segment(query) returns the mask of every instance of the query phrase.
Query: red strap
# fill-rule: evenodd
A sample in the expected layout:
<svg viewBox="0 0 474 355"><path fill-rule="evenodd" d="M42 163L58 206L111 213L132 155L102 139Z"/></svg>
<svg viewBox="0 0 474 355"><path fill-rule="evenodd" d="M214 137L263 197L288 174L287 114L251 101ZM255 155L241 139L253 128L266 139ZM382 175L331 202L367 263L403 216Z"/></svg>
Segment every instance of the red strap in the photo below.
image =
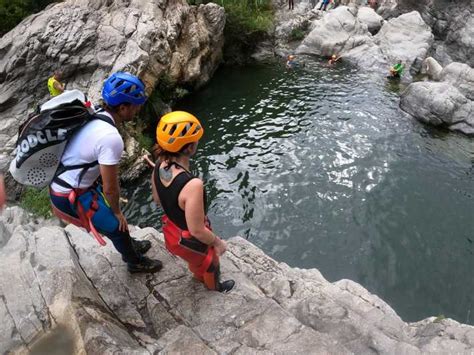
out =
<svg viewBox="0 0 474 355"><path fill-rule="evenodd" d="M215 253L214 247L210 246L206 255L206 256L198 270L198 272L202 274L206 272L208 270L212 263ZM170 223L177 229L181 231L181 236L184 238L190 238L191 236L190 232L187 230L182 230L178 227L171 221L169 219L165 214L162 219L164 224L166 224ZM206 216L205 225L206 223L206 228L210 229L210 225Z"/></svg>
<svg viewBox="0 0 474 355"><path fill-rule="evenodd" d="M94 195L91 208L86 213L83 206L77 198L81 194L86 191L81 189L82 190L72 190L67 196L69 201L72 205L76 206L76 211L80 221L80 225L93 235L94 237L101 246L105 246L106 242L101 235L96 229L92 222L92 219L97 210L98 206L97 201L97 195ZM66 194L59 195L59 193L55 195L63 196Z"/></svg>
<svg viewBox="0 0 474 355"><path fill-rule="evenodd" d="M212 263L215 252L214 247L209 247L207 254L204 260L199 269L199 273L203 274L204 273L208 270Z"/></svg>

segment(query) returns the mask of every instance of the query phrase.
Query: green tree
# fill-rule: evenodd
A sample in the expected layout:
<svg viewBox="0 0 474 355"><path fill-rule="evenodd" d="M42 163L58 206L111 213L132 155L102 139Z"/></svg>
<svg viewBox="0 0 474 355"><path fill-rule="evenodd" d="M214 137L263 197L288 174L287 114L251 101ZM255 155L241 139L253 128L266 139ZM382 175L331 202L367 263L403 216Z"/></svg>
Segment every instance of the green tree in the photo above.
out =
<svg viewBox="0 0 474 355"><path fill-rule="evenodd" d="M27 16L33 13L39 12L51 3L59 1L57 0L0 0L0 17L2 20L0 23L0 36L11 30Z"/></svg>

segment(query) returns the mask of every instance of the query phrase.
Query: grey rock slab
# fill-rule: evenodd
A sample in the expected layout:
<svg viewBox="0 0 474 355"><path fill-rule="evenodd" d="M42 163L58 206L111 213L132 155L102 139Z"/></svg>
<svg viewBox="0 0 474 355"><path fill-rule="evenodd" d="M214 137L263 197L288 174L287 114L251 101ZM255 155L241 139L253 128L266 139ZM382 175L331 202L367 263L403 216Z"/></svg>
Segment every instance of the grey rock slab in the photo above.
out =
<svg viewBox="0 0 474 355"><path fill-rule="evenodd" d="M474 135L474 106L473 102L465 97L457 88L446 82L417 82L409 85L401 96L400 107L405 111L424 123L428 123L435 126L445 126L452 130L459 131L468 135Z"/></svg>
<svg viewBox="0 0 474 355"><path fill-rule="evenodd" d="M350 8L345 6L339 6L338 8L325 14L320 20L316 20L313 24L313 29L308 35L297 49L297 53L329 56L335 53L343 53L371 41L371 36L368 30L367 25L359 21L356 16L357 12Z"/></svg>
<svg viewBox="0 0 474 355"><path fill-rule="evenodd" d="M165 249L163 236L152 228L131 228L133 238L151 240L152 248L148 254L165 262L163 270L152 275L129 275L119 255L111 246L100 247L92 237L77 227L69 226L65 229L54 226L34 230L16 226L8 242L0 252L0 315L2 319L0 341L0 351L27 351L55 329L66 328L70 335L74 352L95 354L110 353L145 354L158 353L200 353L271 354L304 353L328 354L363 353L404 354L437 353L469 353L474 345L474 327L460 324L452 320L429 318L416 323L406 323L382 300L348 279L330 283L315 269L307 270L297 269L276 261L242 238L232 238L229 242L229 250L221 260L223 276L237 279L237 286L228 294L206 290L203 284L193 279L184 262L170 255ZM30 223L27 214L22 222Z"/></svg>
<svg viewBox="0 0 474 355"><path fill-rule="evenodd" d="M370 7L361 7L358 9L357 16L358 20L363 23L367 25L368 31L373 35L375 35L380 30L382 26L384 21L383 17L379 15Z"/></svg>
<svg viewBox="0 0 474 355"><path fill-rule="evenodd" d="M474 69L468 65L463 63L453 62L445 67L442 71L440 75L441 80L451 84L455 87L470 100L474 100Z"/></svg>
<svg viewBox="0 0 474 355"><path fill-rule="evenodd" d="M14 147L7 142L17 134L17 127L38 104L48 99L47 80L56 69L62 69L67 90L77 88L86 92L93 103L98 104L103 80L113 72L119 70L129 71L140 76L150 94L161 76L167 74L176 84L192 88L201 86L208 81L221 61L225 15L223 8L215 4L192 6L181 0L159 1L126 1L66 0L25 19L15 28L0 38L0 134L1 155L9 155ZM179 54L179 61L171 62L175 53Z"/></svg>
<svg viewBox="0 0 474 355"><path fill-rule="evenodd" d="M419 71L422 61L427 57L428 51L432 46L434 39L431 29L424 21L418 11L414 11L390 20L385 23L374 38L375 44L378 45L390 63L394 64L398 60L402 60L406 67L407 71L413 66Z"/></svg>
<svg viewBox="0 0 474 355"><path fill-rule="evenodd" d="M208 346L190 329L182 325L181 325L166 333L165 335L158 340L157 344L161 349L157 354L183 354L187 353L209 355L218 354Z"/></svg>

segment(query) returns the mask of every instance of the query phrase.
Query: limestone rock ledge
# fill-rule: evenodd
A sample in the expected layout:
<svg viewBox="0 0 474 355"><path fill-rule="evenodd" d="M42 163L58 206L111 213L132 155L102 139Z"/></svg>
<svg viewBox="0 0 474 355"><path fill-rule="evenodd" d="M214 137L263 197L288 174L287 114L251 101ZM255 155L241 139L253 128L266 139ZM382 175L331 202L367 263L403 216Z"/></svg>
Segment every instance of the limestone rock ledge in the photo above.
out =
<svg viewBox="0 0 474 355"><path fill-rule="evenodd" d="M224 39L225 13L223 8L215 4L191 6L184 0L66 0L48 7L44 11L30 16L0 39L0 172L5 171L10 160L9 155L14 148L18 126L37 105L49 97L46 82L55 69L61 69L68 89L80 89L87 93L93 103L98 103L103 80L117 70L131 71L139 75L145 83L149 94L162 77L192 89L208 81L221 61Z"/></svg>
<svg viewBox="0 0 474 355"><path fill-rule="evenodd" d="M250 243L239 237L230 239L228 253L222 259L223 276L236 279L237 287L229 294L208 291L198 282L193 280L184 263L166 251L161 234L152 228L138 229L133 232L134 237L147 239L154 243L149 255L164 261L163 271L153 275L129 275L120 257L110 244L100 248L92 238L76 227L47 226L40 229L16 226L0 255L0 352L28 353L47 335L70 339L71 352L92 354L113 353L141 354L162 353L237 354L304 353L344 354L350 353L420 354L425 353L471 353L474 346L474 328L449 319L437 320L432 317L416 323L404 323L388 305L356 283L345 279L331 284L316 269L302 270L277 262ZM13 222L6 212L0 219L0 225L11 231Z"/></svg>

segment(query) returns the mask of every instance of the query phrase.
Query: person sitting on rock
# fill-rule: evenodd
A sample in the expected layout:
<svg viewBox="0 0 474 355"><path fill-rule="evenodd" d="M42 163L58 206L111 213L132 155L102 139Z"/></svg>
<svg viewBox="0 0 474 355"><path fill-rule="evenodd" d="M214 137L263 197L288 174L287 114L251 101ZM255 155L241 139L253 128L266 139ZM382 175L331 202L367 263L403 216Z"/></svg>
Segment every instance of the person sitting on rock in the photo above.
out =
<svg viewBox="0 0 474 355"><path fill-rule="evenodd" d="M148 258L144 255L151 247L150 241L132 239L129 232L127 221L120 208L119 164L124 148L123 140L116 126L124 122L133 120L139 112L147 98L145 94L145 86L139 78L129 73L118 72L113 74L105 81L102 92L103 108L96 113L102 119L93 119L85 125L70 139L61 159L61 164L66 167L79 166L76 170L69 169L55 177L50 187L50 195L53 211L60 219L91 230L96 237L100 233L109 238L118 252L122 255L122 260L127 263L129 273L144 272L152 273L159 271L162 267L161 261ZM103 184L96 182L100 176Z"/></svg>
<svg viewBox="0 0 474 355"><path fill-rule="evenodd" d="M399 60L395 65L390 68L390 77L393 78L401 78L402 74L403 74L404 66L401 60Z"/></svg>
<svg viewBox="0 0 474 355"><path fill-rule="evenodd" d="M196 117L189 113L182 111L174 111L163 116L160 120L157 127L157 142L159 147L156 151L158 159L152 175L152 192L154 201L161 206L165 214L162 219L164 236L167 249L173 254L179 256L187 262L190 270L196 279L204 283L208 289L223 292L229 292L235 285L234 280L220 281L220 267L219 258L227 249L227 244L213 232L206 214L206 195L202 180L190 173L190 159L197 151L198 143L204 132L202 125Z"/></svg>
<svg viewBox="0 0 474 355"><path fill-rule="evenodd" d="M52 98L59 95L64 92L65 86L61 82L62 77L63 75L61 71L60 70L56 70L53 75L48 80L48 89Z"/></svg>
<svg viewBox="0 0 474 355"><path fill-rule="evenodd" d="M341 57L342 56L338 56L335 54L333 54L329 60L328 63L330 65L334 65Z"/></svg>
<svg viewBox="0 0 474 355"><path fill-rule="evenodd" d="M328 6L331 1L332 0L322 0L322 2L320 6L319 10L326 11L327 6Z"/></svg>

